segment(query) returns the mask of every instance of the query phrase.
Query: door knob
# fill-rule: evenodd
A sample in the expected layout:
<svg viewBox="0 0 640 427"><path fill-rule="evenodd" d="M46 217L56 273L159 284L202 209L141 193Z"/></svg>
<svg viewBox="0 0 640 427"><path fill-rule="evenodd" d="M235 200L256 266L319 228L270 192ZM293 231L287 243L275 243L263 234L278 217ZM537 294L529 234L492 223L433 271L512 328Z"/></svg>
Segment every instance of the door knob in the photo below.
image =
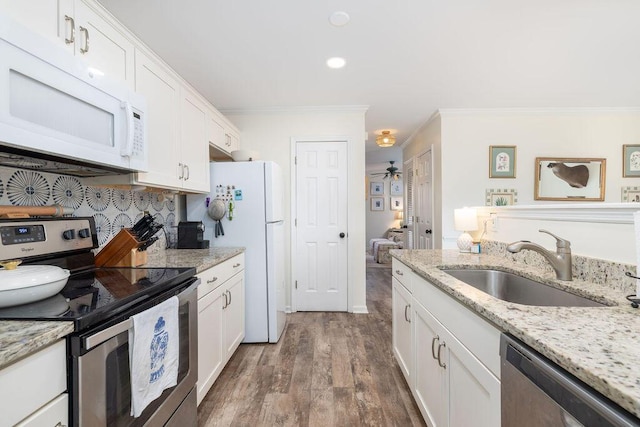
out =
<svg viewBox="0 0 640 427"><path fill-rule="evenodd" d="M432 230L430 229L428 229L424 232L426 232L426 234L432 234Z"/></svg>
<svg viewBox="0 0 640 427"><path fill-rule="evenodd" d="M343 232L342 231L339 235L340 238L344 238L345 237L345 233Z"/></svg>

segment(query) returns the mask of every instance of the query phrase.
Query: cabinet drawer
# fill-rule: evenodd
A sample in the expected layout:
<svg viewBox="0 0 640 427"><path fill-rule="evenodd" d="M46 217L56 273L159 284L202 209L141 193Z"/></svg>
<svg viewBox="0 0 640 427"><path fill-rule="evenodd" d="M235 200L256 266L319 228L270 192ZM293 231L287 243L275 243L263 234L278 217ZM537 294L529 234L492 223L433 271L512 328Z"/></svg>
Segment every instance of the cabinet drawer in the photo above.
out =
<svg viewBox="0 0 640 427"><path fill-rule="evenodd" d="M0 371L0 413L2 413L2 422L12 425L22 420L61 394L66 391L66 349L65 340L63 339L5 368Z"/></svg>
<svg viewBox="0 0 640 427"><path fill-rule="evenodd" d="M409 292L412 292L412 286L411 281L412 272L410 268L401 262L394 258L392 260L392 276L402 283Z"/></svg>
<svg viewBox="0 0 640 427"><path fill-rule="evenodd" d="M201 283L198 287L198 298L201 298L219 286L240 271L244 270L244 254L241 253L213 267L202 272L197 275L201 280Z"/></svg>
<svg viewBox="0 0 640 427"><path fill-rule="evenodd" d="M68 426L68 407L69 403L68 398L68 394L64 393L27 418L16 425L16 427L45 427Z"/></svg>

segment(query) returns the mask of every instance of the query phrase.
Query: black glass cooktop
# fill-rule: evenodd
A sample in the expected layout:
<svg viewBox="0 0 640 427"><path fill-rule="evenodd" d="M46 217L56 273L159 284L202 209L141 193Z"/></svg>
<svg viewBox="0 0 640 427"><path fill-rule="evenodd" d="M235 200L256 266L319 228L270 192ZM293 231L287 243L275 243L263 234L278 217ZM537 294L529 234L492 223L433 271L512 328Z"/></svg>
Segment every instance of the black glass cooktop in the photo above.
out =
<svg viewBox="0 0 640 427"><path fill-rule="evenodd" d="M97 269L72 274L61 292L49 298L31 303L12 307L0 308L0 320L57 320L74 321L76 332L111 318L152 297L187 282L196 272L194 268L95 268Z"/></svg>

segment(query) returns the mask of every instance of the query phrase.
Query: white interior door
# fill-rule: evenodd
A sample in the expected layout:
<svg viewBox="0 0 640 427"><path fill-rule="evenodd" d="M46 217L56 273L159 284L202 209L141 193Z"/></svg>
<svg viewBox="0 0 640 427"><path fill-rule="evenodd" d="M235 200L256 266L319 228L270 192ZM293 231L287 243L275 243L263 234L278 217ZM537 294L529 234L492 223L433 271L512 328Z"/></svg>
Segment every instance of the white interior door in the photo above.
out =
<svg viewBox="0 0 640 427"><path fill-rule="evenodd" d="M414 167L415 173L413 179L414 209L415 213L414 230L414 249L433 249L433 243L432 234L433 202L432 179L432 162L431 149L417 157L414 163Z"/></svg>
<svg viewBox="0 0 640 427"><path fill-rule="evenodd" d="M343 142L296 142L296 192L295 197L296 235L294 252L296 269L294 283L295 303L297 311L348 311L348 288L347 273L348 269L347 248L347 143Z"/></svg>

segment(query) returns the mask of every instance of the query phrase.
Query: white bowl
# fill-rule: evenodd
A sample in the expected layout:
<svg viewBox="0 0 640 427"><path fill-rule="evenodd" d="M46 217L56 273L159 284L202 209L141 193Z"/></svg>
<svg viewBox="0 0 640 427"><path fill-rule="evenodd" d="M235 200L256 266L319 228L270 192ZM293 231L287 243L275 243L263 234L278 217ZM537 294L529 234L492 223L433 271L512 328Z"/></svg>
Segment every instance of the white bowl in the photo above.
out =
<svg viewBox="0 0 640 427"><path fill-rule="evenodd" d="M0 307L7 307L24 304L44 299L53 296L62 290L66 284L70 274L69 270L63 269L55 266L39 265L21 266L13 270L0 269L0 283L2 283L2 289L0 289Z"/></svg>
<svg viewBox="0 0 640 427"><path fill-rule="evenodd" d="M258 151L250 150L235 150L231 152L232 159L235 161L249 161L260 160L259 157L259 153Z"/></svg>

